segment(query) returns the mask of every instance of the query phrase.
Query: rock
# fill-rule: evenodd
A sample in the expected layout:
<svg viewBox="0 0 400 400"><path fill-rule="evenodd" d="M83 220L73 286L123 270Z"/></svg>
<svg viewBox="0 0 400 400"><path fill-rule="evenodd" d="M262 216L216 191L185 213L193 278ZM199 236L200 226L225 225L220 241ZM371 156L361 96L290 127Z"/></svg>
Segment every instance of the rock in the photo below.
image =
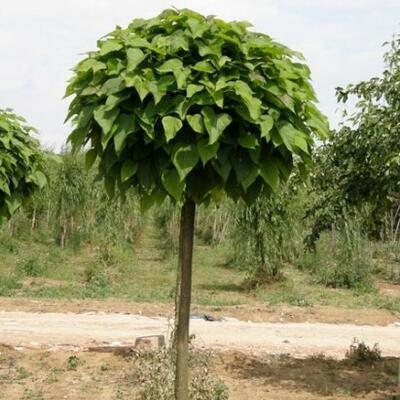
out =
<svg viewBox="0 0 400 400"><path fill-rule="evenodd" d="M165 339L164 335L154 335L150 336L145 336L137 338L135 342L134 348L140 350L154 350L165 346Z"/></svg>

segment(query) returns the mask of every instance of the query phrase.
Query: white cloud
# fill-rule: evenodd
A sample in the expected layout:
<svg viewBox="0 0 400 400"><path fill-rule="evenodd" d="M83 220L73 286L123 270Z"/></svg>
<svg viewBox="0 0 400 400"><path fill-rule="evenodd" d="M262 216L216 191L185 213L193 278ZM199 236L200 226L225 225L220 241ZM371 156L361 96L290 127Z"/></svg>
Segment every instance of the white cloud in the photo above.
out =
<svg viewBox="0 0 400 400"><path fill-rule="evenodd" d="M66 138L69 128L63 124L68 101L61 101L69 74L69 69L78 61L82 53L94 48L97 39L118 25L126 26L133 17L152 17L171 5L171 0L154 0L150 2L127 0L66 0L60 1L0 0L0 77L0 107L10 106L40 129L42 143L59 146ZM394 32L399 32L400 0L249 0L245 2L237 0L177 0L173 4L179 8L186 7L195 9L205 14L212 14L228 20L247 20L253 23L255 29L265 32L291 47L304 53L312 69L314 84L323 109L334 123L339 119L335 113L336 105L333 88L378 74L382 68L382 42L390 38Z"/></svg>

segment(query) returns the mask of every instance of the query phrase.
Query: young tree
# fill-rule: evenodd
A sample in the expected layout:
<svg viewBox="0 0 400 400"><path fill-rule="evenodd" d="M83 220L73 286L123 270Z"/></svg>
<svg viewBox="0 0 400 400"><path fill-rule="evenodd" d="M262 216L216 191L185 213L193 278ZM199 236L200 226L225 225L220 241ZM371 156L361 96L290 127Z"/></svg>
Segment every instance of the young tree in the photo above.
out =
<svg viewBox="0 0 400 400"><path fill-rule="evenodd" d="M136 19L125 29L119 27L98 42L98 47L76 66L65 96L75 95L70 105L68 119L72 118L74 129L68 138L76 150L87 145L86 161L89 167L98 157L100 175L104 177L106 191L113 196L116 186L122 194L132 186L136 187L145 206L161 202L168 195L181 207L179 254L179 276L177 314L177 344L176 399L188 400L188 348L195 204L216 200L224 193L236 200L243 199L250 204L261 191L271 192L289 176L294 157L304 164L309 162L314 135L326 137L327 123L314 104L316 100L310 82L310 72L300 55L273 41L269 36L248 30L249 24L244 22L228 23L213 17L205 17L193 11L168 9L152 20Z"/></svg>
<svg viewBox="0 0 400 400"><path fill-rule="evenodd" d="M9 218L37 188L42 188L46 183L46 178L42 171L43 163L43 156L41 152L39 142L31 136L35 130L32 127L28 126L23 118L15 114L9 109L0 109L0 221L5 218Z"/></svg>
<svg viewBox="0 0 400 400"><path fill-rule="evenodd" d="M364 228L372 236L379 237L384 216L397 201L396 223L393 234L395 240L399 231L400 197L400 186L399 182L400 168L400 101L400 36L396 36L388 43L389 47L384 56L385 66L382 76L372 78L344 88L337 88L337 101L346 103L350 97L357 101L355 109L339 131L333 133L329 141L319 149L316 159L313 183L316 199L307 213L315 220L308 242L309 247L313 247L321 232L325 230L363 206L369 205L369 220L365 221Z"/></svg>

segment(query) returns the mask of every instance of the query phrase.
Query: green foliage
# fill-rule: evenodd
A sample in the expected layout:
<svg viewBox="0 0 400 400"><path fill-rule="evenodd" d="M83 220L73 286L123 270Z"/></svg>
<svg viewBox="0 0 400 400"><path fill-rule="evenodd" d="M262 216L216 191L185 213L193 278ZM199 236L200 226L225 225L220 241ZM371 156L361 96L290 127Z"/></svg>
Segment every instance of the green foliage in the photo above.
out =
<svg viewBox="0 0 400 400"><path fill-rule="evenodd" d="M139 364L135 371L133 378L140 387L141 398L148 400L170 400L174 398L174 387L175 357L174 353L170 348L166 348L152 352L139 353L136 360ZM190 358L189 362L191 367L190 399L197 400L228 400L228 387L221 382L212 375L210 369L211 353L197 351L192 348L190 352Z"/></svg>
<svg viewBox="0 0 400 400"><path fill-rule="evenodd" d="M382 227L385 214L389 212L394 205L397 209L391 234L398 235L399 231L396 227L400 222L398 193L400 189L400 141L398 140L400 132L399 122L400 118L399 92L400 72L400 39L397 35L393 40L385 56L385 69L381 77L376 77L345 88L337 88L337 95L339 102L345 102L350 98L357 100L355 112L346 120L344 126L332 135L329 141L319 149L316 159L313 184L315 198L308 215L315 220L313 229L308 239L309 248L313 246L323 230L328 229L337 221L343 220L345 215L367 207L369 210L365 217L364 229L373 237L382 238Z"/></svg>
<svg viewBox="0 0 400 400"><path fill-rule="evenodd" d="M328 287L339 288L350 288L368 290L372 289L372 276L373 266L371 261L372 255L369 244L362 235L360 225L357 221L352 220L351 222L346 222L339 231L333 228L330 235L323 235L317 243L315 252L304 255L300 261L300 267L307 269L313 274L313 280Z"/></svg>
<svg viewBox="0 0 400 400"><path fill-rule="evenodd" d="M31 127L27 125L25 120L8 109L0 109L0 222L2 218L9 218L37 188L43 188L46 183L46 177L42 171L43 163L43 156L40 150L39 142L31 135L35 130Z"/></svg>
<svg viewBox="0 0 400 400"><path fill-rule="evenodd" d="M17 271L24 276L33 277L38 277L42 275L45 269L45 264L44 266L43 262L38 255L32 255L28 257L28 258L20 260L19 264L17 266Z"/></svg>
<svg viewBox="0 0 400 400"><path fill-rule="evenodd" d="M21 284L18 278L15 274L11 274L5 275L2 274L0 277L0 296L9 296L13 295L15 290L20 288Z"/></svg>
<svg viewBox="0 0 400 400"><path fill-rule="evenodd" d="M231 232L233 248L233 257L236 264L248 272L247 285L253 287L282 278L282 269L285 263L293 263L302 251L302 243L305 230L304 224L301 220L303 200L298 190L297 178L293 177L274 197L260 196L250 207L234 205L233 210L234 223Z"/></svg>
<svg viewBox="0 0 400 400"><path fill-rule="evenodd" d="M134 19L126 30L119 27L98 42L98 47L77 65L66 91L66 96L73 96L68 115L75 127L68 140L76 151L86 145L87 151L86 160L89 167L97 158L100 177L104 178L107 193L112 197L117 187L123 195L131 186L136 186L145 208L161 201L168 196L178 203L187 197L199 203L220 197L219 193L223 190L234 199L242 198L250 202L267 186L269 192L289 177L294 157L300 162L307 164L310 160L310 152L315 136L325 138L327 131L327 122L314 105L316 101L310 82L310 72L299 54L276 42L266 35L250 31L246 22L225 22L213 17L206 17L189 10L168 9L150 20Z"/></svg>
<svg viewBox="0 0 400 400"><path fill-rule="evenodd" d="M75 355L71 355L67 360L67 369L70 370L76 370L78 366L82 364L82 360L77 356Z"/></svg>

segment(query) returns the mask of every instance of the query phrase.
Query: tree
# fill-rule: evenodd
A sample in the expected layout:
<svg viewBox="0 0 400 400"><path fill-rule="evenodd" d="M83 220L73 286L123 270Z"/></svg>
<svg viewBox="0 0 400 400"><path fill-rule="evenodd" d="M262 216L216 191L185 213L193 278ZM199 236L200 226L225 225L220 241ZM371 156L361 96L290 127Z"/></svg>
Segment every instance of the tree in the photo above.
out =
<svg viewBox="0 0 400 400"><path fill-rule="evenodd" d="M389 49L384 55L385 69L381 77L376 77L345 88L337 88L337 101L346 103L350 97L357 100L355 110L345 121L341 129L331 135L330 140L319 149L316 159L313 183L316 199L308 213L315 221L312 232L307 241L311 247L318 238L321 231L328 229L337 221L367 205L369 209L368 215L369 219L365 225L370 235L378 237L380 233L383 217L392 206L395 199L398 203L400 188L400 140L400 37L396 36L389 44ZM397 216L400 211L398 206Z"/></svg>
<svg viewBox="0 0 400 400"><path fill-rule="evenodd" d="M243 199L250 204L262 191L270 193L289 176L295 156L304 164L309 163L314 136L325 137L328 124L316 107L314 92L309 82L310 72L300 55L273 41L269 36L248 30L249 24L244 22L228 23L211 16L205 17L193 11L168 9L152 20L134 19L126 30L119 27L98 42L98 47L77 65L66 91L66 96L74 95L67 118L72 120L75 127L68 138L75 150L87 145L86 160L89 167L98 157L99 173L104 179L106 191L112 196L117 188L122 195L131 187L136 187L145 208L161 202L168 196L181 207L179 251L179 280L177 302L177 346L176 399L188 400L188 352L193 238L195 205L219 199L224 192L234 200Z"/></svg>
<svg viewBox="0 0 400 400"><path fill-rule="evenodd" d="M9 218L33 193L35 189L42 188L46 183L46 176L42 173L43 161L43 155L40 149L39 143L31 134L36 131L32 127L28 126L23 118L15 114L9 109L0 109L0 221L5 218Z"/></svg>

